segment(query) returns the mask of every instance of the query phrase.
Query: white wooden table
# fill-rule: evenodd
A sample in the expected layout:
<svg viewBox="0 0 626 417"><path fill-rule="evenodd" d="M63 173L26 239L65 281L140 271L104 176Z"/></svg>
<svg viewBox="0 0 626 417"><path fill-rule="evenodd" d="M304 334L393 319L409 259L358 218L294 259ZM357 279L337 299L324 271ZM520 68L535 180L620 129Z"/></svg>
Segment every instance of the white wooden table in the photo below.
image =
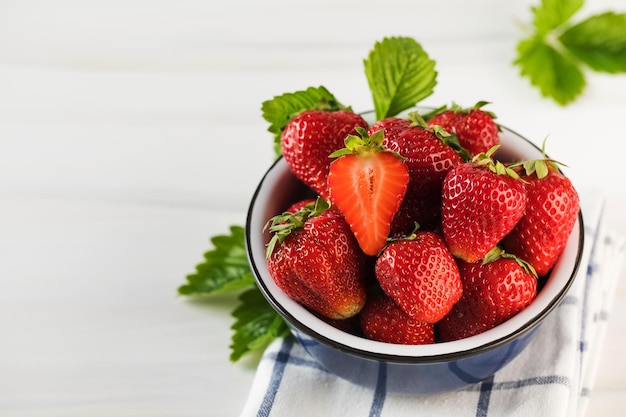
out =
<svg viewBox="0 0 626 417"><path fill-rule="evenodd" d="M376 40L392 35L412 36L419 41L437 62L439 85L425 104L490 102L501 122L539 143L549 134L549 153L570 165L566 173L580 186L596 186L607 192L613 225L626 233L626 189L622 181L626 76L589 75L586 95L565 109L541 98L511 64L521 32L514 21L529 21L530 1L504 2L496 0L387 1L384 8L372 0L310 3L287 1L101 0L15 1L0 1L0 416L22 417L161 416L234 416L240 413L254 374L254 356L234 365L228 362L233 296L199 301L177 297L176 290L210 246L209 238L244 222L247 205L258 180L272 161L272 140L260 111L261 102L281 93L322 84L357 111L372 108L361 63ZM588 415L607 415L626 406L626 284L621 282L617 294ZM589 0L585 10L626 9L620 0Z"/></svg>

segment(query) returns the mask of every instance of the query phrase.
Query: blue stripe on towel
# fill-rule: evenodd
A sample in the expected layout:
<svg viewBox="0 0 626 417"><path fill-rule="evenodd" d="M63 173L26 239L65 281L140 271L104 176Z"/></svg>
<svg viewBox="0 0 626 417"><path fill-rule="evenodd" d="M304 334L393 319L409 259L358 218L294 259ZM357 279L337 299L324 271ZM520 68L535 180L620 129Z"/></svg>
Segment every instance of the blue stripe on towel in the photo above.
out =
<svg viewBox="0 0 626 417"><path fill-rule="evenodd" d="M483 380L486 380L471 374L460 367L458 362L450 362L448 365L449 370L453 373L462 381L469 383L477 383ZM506 350L502 354L498 362L494 366L495 369L500 369L509 361L512 354L516 347L516 343L510 343Z"/></svg>
<svg viewBox="0 0 626 417"><path fill-rule="evenodd" d="M291 365L303 367L310 368L327 373L328 371L319 364L316 360L312 359L308 359L296 356L290 356L288 359L289 365ZM280 351L275 353L268 354L268 358L276 362L281 354Z"/></svg>
<svg viewBox="0 0 626 417"><path fill-rule="evenodd" d="M269 384L256 417L267 417L272 409L276 395L280 386L284 373L285 367L289 361L290 353L294 343L294 339L291 337L285 337L280 350L276 356L274 366Z"/></svg>
<svg viewBox="0 0 626 417"><path fill-rule="evenodd" d="M570 305L577 305L579 301L578 297L571 295L566 295L562 300L559 306Z"/></svg>
<svg viewBox="0 0 626 417"><path fill-rule="evenodd" d="M597 245L599 237L599 233L597 233L597 228L591 232L587 232L589 236L585 236L591 243L591 251L589 256L589 260L586 272L582 300L582 319L580 325L580 336L579 345L581 372L583 368L583 353L588 349L587 334L587 322L589 319L589 297L593 280L596 279L597 265L596 255ZM601 212L600 222L603 216Z"/></svg>
<svg viewBox="0 0 626 417"><path fill-rule="evenodd" d="M477 406L476 417L485 417L488 415L489 405L491 394L494 384L494 377L493 375L481 383L480 389L480 393Z"/></svg>
<svg viewBox="0 0 626 417"><path fill-rule="evenodd" d="M549 375L545 376L539 376L525 379L493 382L491 387L492 391L497 391L512 390L527 387L546 385L562 385L568 387L571 385L571 381L567 376L559 375ZM463 389L467 391L479 391L483 389L483 384L475 384L470 387Z"/></svg>
<svg viewBox="0 0 626 417"><path fill-rule="evenodd" d="M373 399L369 414L369 417L380 417L383 407L386 395L387 371L387 366L385 362L381 362L379 366L379 371Z"/></svg>
<svg viewBox="0 0 626 417"><path fill-rule="evenodd" d="M547 376L541 376L519 380L511 381L505 381L494 384L493 389L497 390L501 390L516 389L529 386L546 385L556 384L560 385L569 386L571 385L570 379L568 377L560 375L549 375Z"/></svg>

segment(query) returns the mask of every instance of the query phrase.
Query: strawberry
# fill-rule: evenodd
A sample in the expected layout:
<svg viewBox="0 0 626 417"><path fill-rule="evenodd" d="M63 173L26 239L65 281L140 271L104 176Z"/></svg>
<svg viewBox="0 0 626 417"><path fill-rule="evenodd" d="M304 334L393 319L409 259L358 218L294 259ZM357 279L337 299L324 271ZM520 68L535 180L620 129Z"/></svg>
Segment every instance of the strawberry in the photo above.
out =
<svg viewBox="0 0 626 417"><path fill-rule="evenodd" d="M428 231L418 231L410 238L391 242L382 252L375 263L375 274L381 288L390 297L413 319L434 323L446 315L455 303L460 299L462 292L462 286L457 265L442 239L438 234Z"/></svg>
<svg viewBox="0 0 626 417"><path fill-rule="evenodd" d="M286 125L282 132L281 141L281 150L284 158L294 175L310 187L323 198L328 199L327 180L329 165L331 161L328 157L331 153L343 147L344 141L347 135L355 132L354 128L358 126L366 128L368 123L360 115L348 110L329 111L319 110L307 110L293 117Z"/></svg>
<svg viewBox="0 0 626 417"><path fill-rule="evenodd" d="M328 204L321 198L296 213L286 212L271 219L268 225L273 235L267 248L267 262L269 272L278 286L290 297L318 313L331 319L345 319L356 315L365 304L366 296L364 280L365 258L348 226L340 212L333 208L328 208Z"/></svg>
<svg viewBox="0 0 626 417"><path fill-rule="evenodd" d="M367 132L369 136L380 130L384 130L384 142L391 141L395 141L398 135L402 133L405 130L411 127L412 123L409 119L397 117L389 117L377 121L368 128Z"/></svg>
<svg viewBox="0 0 626 417"><path fill-rule="evenodd" d="M293 213L294 214L300 211L306 207L308 205L316 203L316 199L314 198L308 198L306 199L297 201L289 206L285 211L289 213Z"/></svg>
<svg viewBox="0 0 626 417"><path fill-rule="evenodd" d="M465 109L455 104L451 108L447 108L434 116L428 120L428 125L432 127L437 125L456 135L461 146L468 150L471 155L474 156L480 153L485 153L494 146L500 144L499 135L499 128L495 121L496 116L492 113L481 109L488 102L480 102L471 108Z"/></svg>
<svg viewBox="0 0 626 417"><path fill-rule="evenodd" d="M359 315L359 323L364 336L369 339L375 340L388 343L417 345L418 344L431 344L435 342L434 329L434 324L423 321L414 319L409 316L389 297L383 294L376 297L369 297L364 307Z"/></svg>
<svg viewBox="0 0 626 417"><path fill-rule="evenodd" d="M512 317L529 305L537 294L537 275L530 265L516 257L506 253L496 246L487 256L484 262L468 263L459 259L458 266L463 286L463 295L448 314L437 324L438 339L442 341L452 341L472 336L483 332L498 325Z"/></svg>
<svg viewBox="0 0 626 417"><path fill-rule="evenodd" d="M468 262L474 262L482 258L512 230L520 218L524 215L526 204L526 191L523 183L513 169L506 168L502 163L494 161L490 156L498 149L497 145L487 153L477 155L473 159L452 169L445 177L442 188L442 230L446 242L453 255Z"/></svg>
<svg viewBox="0 0 626 417"><path fill-rule="evenodd" d="M328 179L328 185L331 201L343 214L364 253L368 255L377 255L387 243L391 222L399 207L405 194L409 179L408 170L398 154L382 149L383 131L379 131L369 136L365 129L356 127L360 136L350 135L345 140L346 147L332 154L331 157L336 158L331 164Z"/></svg>
<svg viewBox="0 0 626 417"><path fill-rule="evenodd" d="M411 125L397 134L389 136L385 135L383 142L384 147L401 155L409 170L410 179L406 195L400 208L392 223L392 234L397 235L408 234L413 231L416 221L422 228L433 228L439 221L441 210L441 189L443 180L448 171L463 162L465 157L470 158L458 145L449 141L451 137L444 132L430 130L419 114L415 112L408 115Z"/></svg>
<svg viewBox="0 0 626 417"><path fill-rule="evenodd" d="M546 276L557 261L572 231L579 212L579 197L570 180L557 170L557 162L549 159L523 162L526 172L522 177L525 181L527 200L526 212L511 232L503 239L503 244L507 251L529 262L535 269L539 276Z"/></svg>

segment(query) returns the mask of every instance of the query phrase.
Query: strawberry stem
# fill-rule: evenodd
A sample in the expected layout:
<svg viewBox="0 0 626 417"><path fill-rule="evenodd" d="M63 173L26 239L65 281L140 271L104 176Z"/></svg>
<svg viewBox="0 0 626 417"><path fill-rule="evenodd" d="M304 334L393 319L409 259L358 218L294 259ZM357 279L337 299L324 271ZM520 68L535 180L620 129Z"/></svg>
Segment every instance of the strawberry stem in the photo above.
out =
<svg viewBox="0 0 626 417"><path fill-rule="evenodd" d="M482 166L487 168L493 172L499 175L505 175L520 181L525 182L518 174L513 168L513 165L506 166L501 162L493 159L492 156L500 147L500 145L495 145L486 152L482 152L478 154L472 158L472 162L479 166Z"/></svg>
<svg viewBox="0 0 626 417"><path fill-rule="evenodd" d="M559 166L568 166L563 163L548 157L545 152L545 148L547 136L542 143L542 153L543 159L531 160L524 161L513 164L509 166L512 168L523 167L525 174L529 176L536 173L538 179L545 178L549 172L549 168L559 171Z"/></svg>
<svg viewBox="0 0 626 417"><path fill-rule="evenodd" d="M444 104L445 105L443 105L428 112L423 115L423 118L427 121L431 119L435 116L447 110L448 110L448 106Z"/></svg>
<svg viewBox="0 0 626 417"><path fill-rule="evenodd" d="M346 155L353 154L364 155L379 152L388 152L393 154L400 159L402 160L406 159L396 152L387 149L382 146L384 138L384 130L382 129L375 132L370 136L367 131L367 130L359 126L354 128L358 135L349 134L344 141L345 147L338 150L330 154L328 158L337 158Z"/></svg>
<svg viewBox="0 0 626 417"><path fill-rule="evenodd" d="M413 126L418 126L424 128L428 128L428 125L424 117L422 117L418 111L414 111L409 113L408 113L407 117L409 121L411 121Z"/></svg>
<svg viewBox="0 0 626 417"><path fill-rule="evenodd" d="M425 129L430 129L443 144L450 147L465 161L470 161L471 157L470 152L461 145L456 134L447 131L446 129L439 125L435 125L430 127L423 117L416 111L415 111L408 114L408 118L412 123L415 126L421 127ZM446 110L445 106L439 109ZM428 114L433 114L436 110Z"/></svg>
<svg viewBox="0 0 626 417"><path fill-rule="evenodd" d="M414 222L414 227L412 231L408 234L401 234L393 236L389 236L387 239L388 244L389 243L397 241L411 240L415 240L417 236L417 233L421 226L418 222Z"/></svg>
<svg viewBox="0 0 626 417"><path fill-rule="evenodd" d="M498 246L495 246L485 255L482 261L482 265L484 265L502 258L503 259L511 259L513 260L528 273L532 275L536 278L538 277L537 273L533 266L529 263L513 254L505 252L503 249Z"/></svg>

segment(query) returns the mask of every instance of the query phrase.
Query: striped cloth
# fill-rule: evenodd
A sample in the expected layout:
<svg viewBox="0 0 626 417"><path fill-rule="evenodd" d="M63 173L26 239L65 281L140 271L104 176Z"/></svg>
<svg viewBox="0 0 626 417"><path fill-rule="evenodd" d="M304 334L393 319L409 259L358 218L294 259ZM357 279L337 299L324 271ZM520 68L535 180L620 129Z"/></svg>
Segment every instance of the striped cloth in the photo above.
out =
<svg viewBox="0 0 626 417"><path fill-rule="evenodd" d="M447 416L463 417L486 416L583 416L585 412L605 331L614 291L626 251L626 243L622 237L613 236L602 221L603 199L598 193L588 192L581 195L581 204L584 216L586 245L580 272L585 279L577 279L562 303L542 325L528 347L506 367L488 379L455 392L422 396L406 396L387 393L383 383L373 390L354 385L327 372L291 337L277 340L267 348L259 364L256 375L241 417L292 416L356 417Z"/></svg>

